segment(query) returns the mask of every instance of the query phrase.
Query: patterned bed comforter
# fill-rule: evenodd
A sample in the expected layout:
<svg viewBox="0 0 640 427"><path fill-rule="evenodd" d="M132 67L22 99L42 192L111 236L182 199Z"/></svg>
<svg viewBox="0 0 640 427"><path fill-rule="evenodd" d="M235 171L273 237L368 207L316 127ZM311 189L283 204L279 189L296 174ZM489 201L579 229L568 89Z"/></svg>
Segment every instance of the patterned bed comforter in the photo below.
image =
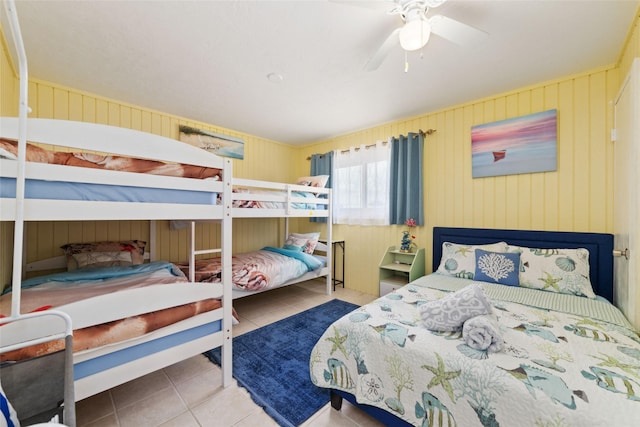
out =
<svg viewBox="0 0 640 427"><path fill-rule="evenodd" d="M233 200L233 207L238 208L272 209L281 209L286 208L286 204L287 203L267 200L237 200ZM285 195L287 192L272 190L252 190L245 188L234 188L232 193L241 193L254 195L267 196L267 198L274 195L279 196ZM291 207L294 209L309 209L313 210L318 209L326 209L325 205L317 205L316 203L298 202L294 202ZM309 192L292 191L291 193L292 197L303 198L314 198L317 196L313 193Z"/></svg>
<svg viewBox="0 0 640 427"><path fill-rule="evenodd" d="M506 346L498 354L475 350L466 345L459 332L435 333L421 326L418 304L440 298L473 282L432 273L341 318L325 331L312 351L310 362L310 378L318 387L338 389L355 395L359 403L380 407L414 425L465 426L637 426L640 419L640 339L619 310L607 302L535 290L482 283L485 292L492 302Z"/></svg>
<svg viewBox="0 0 640 427"><path fill-rule="evenodd" d="M308 272L322 267L324 263L320 258L302 252L270 247L266 247L261 250L252 252L235 254L232 258L232 282L236 289L250 291L266 290L280 285L296 278ZM195 282L220 282L222 273L221 268L221 258L215 258L196 260L195 271ZM188 276L189 264L178 264L181 270Z"/></svg>
<svg viewBox="0 0 640 427"><path fill-rule="evenodd" d="M63 152L47 150L37 145L27 144L26 161L33 162L74 166L108 170L131 172L180 177L202 179L208 179L222 180L222 173L221 169L174 163L167 163L156 161L118 156L104 155L75 152ZM0 138L0 155L4 149L10 154L17 155L17 141Z"/></svg>
<svg viewBox="0 0 640 427"><path fill-rule="evenodd" d="M64 310L64 305L85 299L123 290L150 286L183 282L187 287L188 280L174 265L166 262L156 262L130 267L111 267L81 270L38 277L27 281L27 287L22 289L21 300L21 313L45 310L54 308ZM219 308L221 304L218 299L205 300L135 316L105 324L74 330L73 337L73 352L86 350L137 337L196 315ZM0 361L13 360L17 361L50 353L64 348L64 341L52 341L1 354ZM11 292L0 296L0 316L7 316L11 311Z"/></svg>

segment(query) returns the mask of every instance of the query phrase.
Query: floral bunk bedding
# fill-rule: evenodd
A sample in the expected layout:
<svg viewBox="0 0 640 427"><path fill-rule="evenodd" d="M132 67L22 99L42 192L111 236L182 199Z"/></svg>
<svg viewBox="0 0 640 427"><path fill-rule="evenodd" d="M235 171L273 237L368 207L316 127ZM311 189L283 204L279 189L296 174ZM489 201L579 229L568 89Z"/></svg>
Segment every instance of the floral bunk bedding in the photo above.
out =
<svg viewBox="0 0 640 427"><path fill-rule="evenodd" d="M277 201L267 200L238 200L235 195L232 206L235 208L272 209L281 209L286 208L286 203ZM252 190L245 188L234 188L232 193L242 194L246 194L266 196L270 199L270 196L281 196L286 195L286 192L279 191L257 190ZM324 205L318 205L317 203L309 202L299 202L293 202L291 207L294 209L325 209ZM315 193L298 191L291 191L291 197L312 199L317 197Z"/></svg>
<svg viewBox="0 0 640 427"><path fill-rule="evenodd" d="M182 272L173 264L161 261L145 264L107 266L81 269L37 277L23 281L21 292L21 313L46 310L55 308L64 311L64 305L85 299L129 289L183 282L188 287L188 281ZM105 324L74 330L73 345L74 353L137 337L196 315L219 308L221 304L219 300L209 299L127 318ZM17 361L50 353L64 348L64 342L60 341L49 342L2 354L0 361ZM0 317L8 316L11 311L11 292L9 288L0 298Z"/></svg>
<svg viewBox="0 0 640 427"><path fill-rule="evenodd" d="M200 179L208 179L222 180L222 170L215 168L207 168L198 166L164 162L118 156L96 154L77 152L68 152L52 151L33 144L27 144L26 157L27 162L33 162L83 167L116 171L121 171ZM17 158L17 142L9 139L0 138L0 157Z"/></svg>
<svg viewBox="0 0 640 427"><path fill-rule="evenodd" d="M252 252L235 254L232 258L232 282L235 289L247 291L259 291L271 289L301 276L307 272L321 268L325 265L325 259L298 250L270 247L266 247L261 250ZM221 258L215 258L196 260L195 269L195 282L210 282L219 283L221 279ZM189 273L189 264L177 264L187 276Z"/></svg>
<svg viewBox="0 0 640 427"><path fill-rule="evenodd" d="M619 310L603 299L490 283L435 273L424 277L341 318L326 330L313 349L310 360L310 379L319 387L341 390L355 396L357 402L382 409L413 425L468 426L535 426L636 425L640 417L640 338ZM425 328L419 307L468 287L471 283L479 283L491 304L504 343L501 351L478 350L469 345L460 331L438 332Z"/></svg>

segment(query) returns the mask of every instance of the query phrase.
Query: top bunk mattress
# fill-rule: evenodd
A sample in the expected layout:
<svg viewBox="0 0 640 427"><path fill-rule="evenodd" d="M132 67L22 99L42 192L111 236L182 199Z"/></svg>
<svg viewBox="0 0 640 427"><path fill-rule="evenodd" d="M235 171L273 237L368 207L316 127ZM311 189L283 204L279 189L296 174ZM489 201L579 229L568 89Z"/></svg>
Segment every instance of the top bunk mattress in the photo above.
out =
<svg viewBox="0 0 640 427"><path fill-rule="evenodd" d="M25 183L25 199L104 201L158 203L202 204L209 205L218 203L218 193L213 192L171 188L157 188L141 186L103 184L99 183L77 182L43 179L27 179ZM59 165L122 172L194 179L220 181L222 177L222 169L175 163L170 163L138 158L78 152L60 152L48 150L32 144L27 144L26 161L44 164ZM16 177L0 176L0 198L16 198ZM0 158L17 159L17 141L0 138ZM128 182L135 182L135 176L131 175L133 179Z"/></svg>

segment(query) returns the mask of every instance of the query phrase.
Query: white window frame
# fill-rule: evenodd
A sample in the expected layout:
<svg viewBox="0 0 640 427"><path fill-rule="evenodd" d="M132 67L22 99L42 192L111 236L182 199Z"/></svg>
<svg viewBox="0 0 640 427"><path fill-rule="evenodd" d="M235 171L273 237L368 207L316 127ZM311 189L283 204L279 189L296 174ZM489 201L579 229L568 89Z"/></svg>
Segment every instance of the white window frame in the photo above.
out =
<svg viewBox="0 0 640 427"><path fill-rule="evenodd" d="M366 225L389 225L389 182L390 160L390 144L380 141L375 144L352 147L348 150L341 150L336 152L332 177L334 217L334 223L339 224ZM371 177L372 169L377 164L378 170Z"/></svg>

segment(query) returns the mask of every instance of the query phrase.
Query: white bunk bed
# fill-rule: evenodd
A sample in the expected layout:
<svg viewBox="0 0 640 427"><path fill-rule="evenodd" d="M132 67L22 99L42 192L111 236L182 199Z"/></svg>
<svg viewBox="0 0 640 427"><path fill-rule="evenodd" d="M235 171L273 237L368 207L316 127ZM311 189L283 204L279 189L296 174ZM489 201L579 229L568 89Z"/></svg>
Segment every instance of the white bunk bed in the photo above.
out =
<svg viewBox="0 0 640 427"><path fill-rule="evenodd" d="M140 314L211 298L220 298L223 302L222 309L202 314L135 340L85 352L75 355L76 371L76 400L81 399L176 362L224 344L230 351L231 323L231 282L223 277L230 275L223 272L222 285L196 283L186 287L183 283L117 292L58 308L72 316L74 330ZM132 180L132 173L96 170L67 166L27 163L22 178L17 172L24 160L0 160L1 177L17 177L17 184L24 179L130 186L133 181L138 187L220 193L223 201L229 196L225 185L232 175L231 162L180 142L140 132L94 124L53 120L29 119L27 133L30 141L94 151L105 151L124 156L151 157L155 160L180 162L223 169L223 181L216 181L137 174ZM222 246L220 250L225 264L231 264L231 215L225 204L139 203L134 202L34 199L0 198L0 220L15 221L16 225L23 221L71 220L197 219L206 218L219 220L222 228ZM90 366L92 361L119 353L126 358L126 349L140 344L156 342L160 339L171 340L175 335L200 326L220 331L175 345L170 344L161 351L104 370ZM22 237L15 233L13 290L19 289L22 275ZM23 331L8 324L2 331L2 346L26 338ZM11 118L0 118L1 136L9 138L17 138L18 120ZM20 292L13 292L12 317L20 316ZM224 362L224 384L230 384L231 357ZM42 323L40 334L49 330L49 324ZM95 373L82 377L84 371L93 372L97 369Z"/></svg>
<svg viewBox="0 0 640 427"><path fill-rule="evenodd" d="M294 184L245 179L233 178L233 190L231 194L232 218L285 218L284 237L289 236L289 218L328 218L323 225L323 235L321 240L332 241L331 206L331 190L327 188L310 187ZM266 289L253 291L232 287L232 294L234 299L243 297L313 279L325 278L326 288L326 295L332 295L332 245L318 242L314 255L323 259L323 266ZM200 250L195 248L196 232L195 223L191 222L191 227L189 265L188 275L191 281L195 281L195 272L196 256L209 254L217 251L204 249ZM174 221L174 227L181 227L185 222Z"/></svg>
<svg viewBox="0 0 640 427"><path fill-rule="evenodd" d="M24 224L29 221L84 220L124 220L215 219L221 223L222 235L220 252L223 259L223 279L220 285L197 283L166 284L116 292L53 308L70 316L74 330L197 301L221 299L221 308L203 313L137 338L84 351L74 354L75 401L77 401L216 347L222 346L222 385L226 387L232 381L232 318L230 273L231 265L231 233L232 221L230 204L224 202L230 200L232 170L230 161L178 141L138 131L89 123L43 119L28 119L27 92L28 82L26 58L13 2L7 2L6 9L9 17L11 33L18 55L20 75L20 96L19 117L0 117L0 137L18 140L18 159L0 158L0 178L14 180L15 195L0 198L0 220L14 222L14 236L11 311L0 335L0 351L13 348L23 342L57 334L65 326L35 315L28 328L16 320L29 316L21 313L21 294ZM117 155L222 169L222 181L151 175L26 162L26 140L49 145ZM91 184L127 187L141 187L152 190L197 191L215 200L218 193L223 203L174 203L170 200L145 203L120 201L64 200L64 193L55 194L61 199L30 198L25 196L34 180L55 183Z"/></svg>

